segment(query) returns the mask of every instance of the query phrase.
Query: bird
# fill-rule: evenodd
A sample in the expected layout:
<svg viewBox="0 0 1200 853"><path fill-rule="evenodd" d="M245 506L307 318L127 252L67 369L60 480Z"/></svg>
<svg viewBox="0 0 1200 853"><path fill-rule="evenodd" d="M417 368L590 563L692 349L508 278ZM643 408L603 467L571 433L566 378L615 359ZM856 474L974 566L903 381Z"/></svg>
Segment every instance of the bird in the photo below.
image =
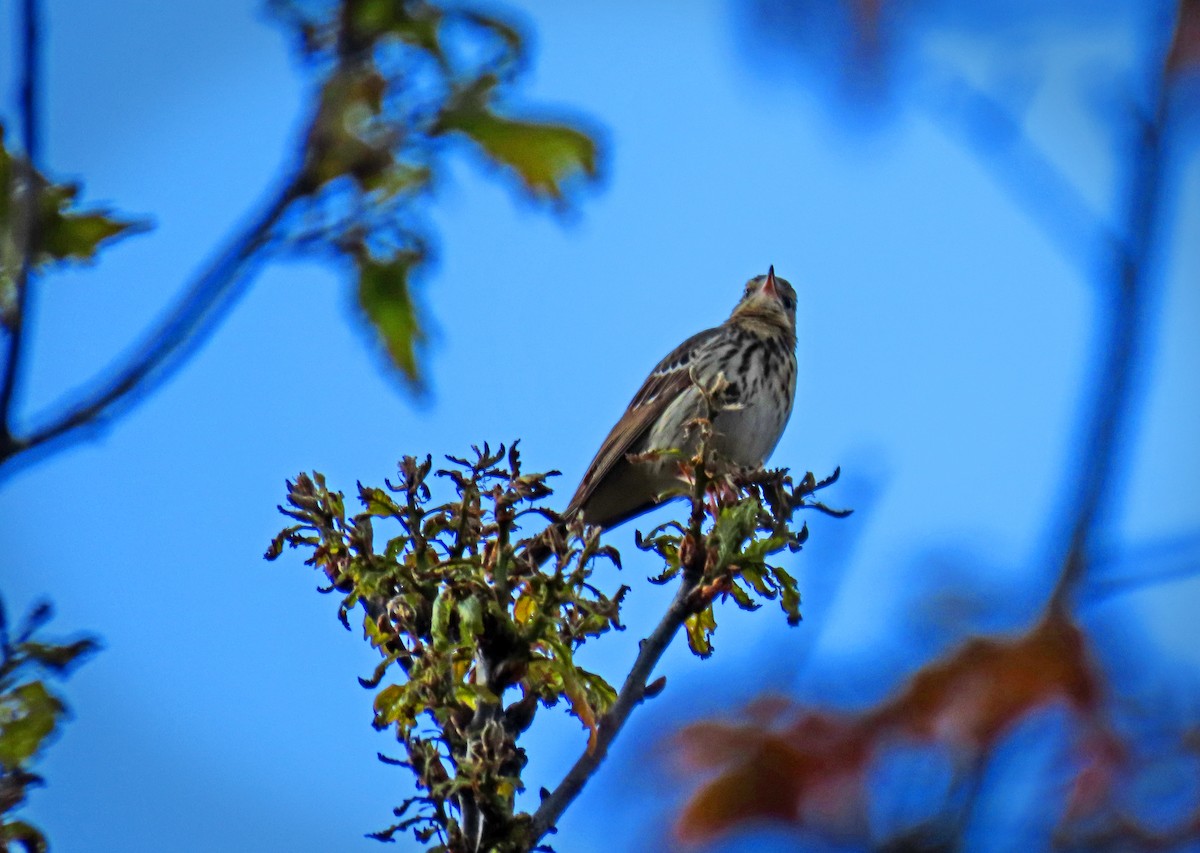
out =
<svg viewBox="0 0 1200 853"><path fill-rule="evenodd" d="M673 449L694 452L697 439L688 425L707 411L702 388L710 388L723 376L722 408L712 417L713 446L719 454L739 467L760 468L777 446L792 413L796 384L796 291L786 279L775 275L773 264L766 274L749 279L736 306L724 323L691 336L657 363L599 448L562 517L569 520L581 515L584 522L607 530L646 512L662 502L662 494L678 483L678 475L669 461L633 462L628 457L651 451Z"/></svg>

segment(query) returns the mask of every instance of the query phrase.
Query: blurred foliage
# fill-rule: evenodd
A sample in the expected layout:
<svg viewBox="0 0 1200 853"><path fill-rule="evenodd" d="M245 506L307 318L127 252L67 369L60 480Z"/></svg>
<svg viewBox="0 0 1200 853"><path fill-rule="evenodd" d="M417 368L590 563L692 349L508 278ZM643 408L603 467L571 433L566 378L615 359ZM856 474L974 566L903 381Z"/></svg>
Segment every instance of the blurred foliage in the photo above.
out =
<svg viewBox="0 0 1200 853"><path fill-rule="evenodd" d="M102 208L82 210L77 207L78 184L53 184L39 173L33 179L37 194L36 246L32 246L29 253L33 269L43 269L58 261L91 261L102 244L147 228L147 223L117 218L110 210ZM5 144L4 126L0 123L0 325L11 329L13 312L16 308L15 289L29 235L23 212L25 201L24 174L25 164L22 158L8 150Z"/></svg>
<svg viewBox="0 0 1200 853"><path fill-rule="evenodd" d="M0 147L0 325L8 336L0 399L0 467L18 457L31 459L142 394L198 349L194 344L212 331L265 259L287 254L330 258L352 283L363 318L387 360L412 391L422 391L428 324L413 282L426 269L433 241L426 210L455 153L464 153L499 173L530 201L564 212L583 187L597 179L600 155L595 132L574 121L551 120L516 105L513 93L531 58L526 35L505 17L459 5L416 0L268 0L268 9L297 42L310 95L305 126L275 188L182 290L143 337L100 372L82 395L63 399L34 426L18 431L14 410L25 347L19 314L27 303L18 291L18 273L56 260L91 260L100 244L145 227L101 209L77 210L78 186L35 179L37 218L30 230L18 160ZM26 127L37 127L36 85L20 119ZM38 40L32 37L22 52L37 66ZM29 233L37 243L26 251Z"/></svg>
<svg viewBox="0 0 1200 853"><path fill-rule="evenodd" d="M419 793L395 810L399 818L416 804L419 811L374 836L385 840L409 828L425 843L437 838L436 850L528 850L538 841L529 814L514 814L515 794L524 789L525 751L516 743L541 706L550 707L562 700L588 731L587 754L597 749L597 735L607 724L610 739L622 722L605 721L619 695L606 679L574 662L580 646L611 629L621 629L620 607L628 586L605 595L591 583L597 559L621 565L617 551L600 543L599 530L565 519L538 503L551 494L546 474L523 474L516 445L493 450L486 444L469 459L449 457L451 468L433 471L431 457L402 459L397 483L381 488L357 486L362 511L347 518L343 494L329 490L322 475L301 475L288 484L288 506L280 510L298 522L275 537L265 557L276 560L286 545L312 551L306 563L320 569L342 598L337 615L347 627L355 605L364 605L364 636L384 659L363 686L377 689L390 675L401 679L378 690L374 703L376 728L394 727L406 759L380 759L408 767L416 776ZM834 513L810 497L837 477L819 483L809 474L795 487L785 471L733 471L709 453L707 437L694 458L677 455L681 476L678 494L689 498L689 522L664 524L638 543L665 563L658 583L683 573L689 598L675 628L686 618L692 649L702 657L711 653L715 600L730 597L741 607L755 609L754 597L779 598L791 624L799 620L799 595L792 577L766 559L785 550L798 551L808 532L790 524L796 510L807 507ZM627 681L621 695L634 703L658 691ZM440 480L453 486L453 499L436 503L430 486ZM542 528L520 539L519 523L540 518ZM521 695L505 706L505 694L511 687Z"/></svg>
<svg viewBox="0 0 1200 853"><path fill-rule="evenodd" d="M1063 827L1064 835L1081 830L1113 788L1121 759L1127 753L1117 733L1108 726L1103 710L1104 684L1080 627L1063 614L1050 613L1027 633L1014 638L974 638L947 657L930 662L881 703L861 712L822 711L781 697L758 700L735 722L708 721L689 725L679 733L676 745L687 769L704 778L681 815L676 829L683 840L697 841L760 818L779 820L846 842L870 845L879 843L868 820L872 771L896 747L916 746L948 759L959 778L977 771L997 745L1023 718L1062 706L1070 711L1081 736L1078 763L1060 809L1077 824ZM948 802L932 822L910 829L905 839L917 849L950 849L959 830L957 813Z"/></svg>
<svg viewBox="0 0 1200 853"><path fill-rule="evenodd" d="M1011 848L1114 851L1195 849L1200 840L1200 732L1191 685L1191 708L1164 714L1158 693L1150 703L1131 703L1127 684L1156 663L1156 691L1166 692L1167 667L1131 652L1126 660L1102 660L1097 646L1115 639L1090 632L1075 609L1078 589L1097 561L1098 540L1110 547L1105 503L1124 487L1115 460L1135 442L1124 431L1137 402L1128 394L1153 289L1146 248L1158 232L1170 232L1159 208L1174 166L1168 164L1185 86L1195 84L1200 66L1200 1L1180 0L1135 7L1146 30L1135 35L1132 66L1104 70L1128 89L1112 122L1126 134L1113 157L1120 180L1111 223L1077 200L1075 186L1026 134L1020 109L962 81L934 114L971 127L966 140L1017 198L1032 199L1046 231L1083 225L1106 239L1072 246L1105 252L1099 259L1082 251L1075 256L1098 293L1094 391L1083 396L1082 429L1066 472L1069 498L1053 528L1045 579L1058 576L1052 594L1040 587L1033 625L1014 635L956 637L939 656L921 662L880 700L839 709L779 696L764 696L728 717L686 724L671 740L692 789L675 822L675 838L693 845L767 823L793 829L813 843L847 849L946 851L968 849L983 836L1005 838L1016 828L1024 834ZM928 66L915 43L950 31L973 34L973 59L990 58L985 76L1003 80L1021 70L1030 39L1010 37L1035 31L1047 56L1063 33L1050 23L1132 15L1136 4L1035 4L1004 2L968 6L943 3L747 0L752 32L822 77L818 87L837 81L855 83L838 90L838 99L867 93L853 107L876 106L908 79L955 80L954 72ZM1012 751L1022 729L1037 730L1036 749L1054 753L1053 778L1004 778L1022 762ZM909 766L949 771L899 779L887 776L898 754L913 756ZM860 677L863 691L878 695L870 675ZM906 813L899 822L880 819L890 811ZM1033 799L1023 816L1019 802Z"/></svg>
<svg viewBox="0 0 1200 853"><path fill-rule="evenodd" d="M445 170L447 143L460 138L509 176L530 198L564 205L571 190L582 181L597 177L598 146L591 134L571 124L513 116L508 95L529 60L525 37L513 24L491 13L412 0L357 0L320 4L273 0L270 7L298 33L307 62L325 71L314 115L306 134L302 167L293 187L303 210L293 238L300 249L333 250L351 262L357 274L359 303L391 360L413 387L420 387L425 322L410 289L411 278L428 256L426 227L416 215L415 201L429 191Z"/></svg>
<svg viewBox="0 0 1200 853"><path fill-rule="evenodd" d="M44 676L63 677L99 647L94 639L86 637L63 643L46 642L33 636L51 619L52 611L48 604L40 603L31 610L14 634L10 635L5 608L0 599L0 851L16 850L18 845L29 853L48 850L47 841L39 829L26 821L14 818L14 813L24 802L29 788L43 784L43 779L30 770L67 712L65 703L46 686Z"/></svg>

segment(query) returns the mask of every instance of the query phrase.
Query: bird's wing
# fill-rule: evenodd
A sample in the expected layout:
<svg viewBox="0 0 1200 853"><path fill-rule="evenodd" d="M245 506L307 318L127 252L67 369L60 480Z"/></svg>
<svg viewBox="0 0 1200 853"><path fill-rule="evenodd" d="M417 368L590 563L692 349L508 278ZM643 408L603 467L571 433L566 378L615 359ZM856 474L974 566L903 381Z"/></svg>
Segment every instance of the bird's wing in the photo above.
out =
<svg viewBox="0 0 1200 853"><path fill-rule="evenodd" d="M658 363L633 398L624 414L609 433L586 472L567 510L568 516L577 511L591 498L599 484L636 446L640 439L644 437L667 407L692 382L690 370L697 351L720 334L721 327L703 331L687 339Z"/></svg>

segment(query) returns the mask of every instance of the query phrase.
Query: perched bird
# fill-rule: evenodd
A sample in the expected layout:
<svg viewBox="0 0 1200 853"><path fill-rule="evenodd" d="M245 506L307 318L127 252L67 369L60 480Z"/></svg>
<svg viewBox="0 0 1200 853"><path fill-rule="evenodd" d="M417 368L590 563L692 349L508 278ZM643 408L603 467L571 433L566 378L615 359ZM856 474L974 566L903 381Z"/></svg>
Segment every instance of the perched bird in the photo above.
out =
<svg viewBox="0 0 1200 853"><path fill-rule="evenodd" d="M705 412L703 396L696 384L709 389L722 373L728 384L722 396L726 406L713 419L716 451L735 464L746 467L761 466L777 445L792 412L796 381L795 332L796 292L788 281L775 275L772 265L767 274L750 278L737 305L725 323L691 336L658 363L642 385L594 457L564 515L568 519L581 512L585 522L607 529L653 508L664 491L676 483L676 474L668 463L630 462L627 456L658 449L695 449L685 425Z"/></svg>

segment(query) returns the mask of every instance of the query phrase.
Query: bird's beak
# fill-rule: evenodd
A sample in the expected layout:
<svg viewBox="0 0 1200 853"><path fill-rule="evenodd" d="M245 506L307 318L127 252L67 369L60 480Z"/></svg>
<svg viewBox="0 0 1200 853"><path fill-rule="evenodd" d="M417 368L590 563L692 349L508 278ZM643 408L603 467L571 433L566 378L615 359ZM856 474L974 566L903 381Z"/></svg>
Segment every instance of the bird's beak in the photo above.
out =
<svg viewBox="0 0 1200 853"><path fill-rule="evenodd" d="M776 287L776 282L773 265L771 265L765 282L762 287L762 292L777 299L780 298Z"/></svg>

